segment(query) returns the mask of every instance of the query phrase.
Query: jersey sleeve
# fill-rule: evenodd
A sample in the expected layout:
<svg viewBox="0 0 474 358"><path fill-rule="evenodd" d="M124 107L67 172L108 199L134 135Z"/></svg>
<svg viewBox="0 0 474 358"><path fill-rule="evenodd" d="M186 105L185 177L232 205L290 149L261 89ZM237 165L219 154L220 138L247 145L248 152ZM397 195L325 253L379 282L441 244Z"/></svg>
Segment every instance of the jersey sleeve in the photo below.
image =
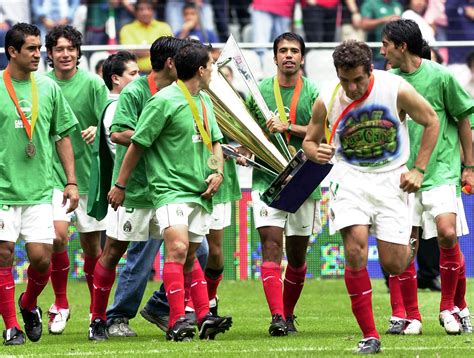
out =
<svg viewBox="0 0 474 358"><path fill-rule="evenodd" d="M61 138L67 135L73 131L78 124L78 122L71 108L64 97L59 87L56 83L53 83L52 98L53 96L53 104L52 119L51 124L50 135Z"/></svg>
<svg viewBox="0 0 474 358"><path fill-rule="evenodd" d="M121 132L130 129L135 130L136 126L139 116L139 108L141 107L138 100L132 93L128 92L123 92L119 97L116 110L112 122L111 128L111 133L117 132Z"/></svg>
<svg viewBox="0 0 474 358"><path fill-rule="evenodd" d="M154 97L152 97L145 106L138 120L135 132L131 139L133 143L149 148L158 137L166 125L167 120L166 107L166 100Z"/></svg>
<svg viewBox="0 0 474 358"><path fill-rule="evenodd" d="M452 74L447 74L446 79L444 98L446 107L450 115L455 118L456 121L461 120L465 118L474 112L474 99L469 95L455 78Z"/></svg>

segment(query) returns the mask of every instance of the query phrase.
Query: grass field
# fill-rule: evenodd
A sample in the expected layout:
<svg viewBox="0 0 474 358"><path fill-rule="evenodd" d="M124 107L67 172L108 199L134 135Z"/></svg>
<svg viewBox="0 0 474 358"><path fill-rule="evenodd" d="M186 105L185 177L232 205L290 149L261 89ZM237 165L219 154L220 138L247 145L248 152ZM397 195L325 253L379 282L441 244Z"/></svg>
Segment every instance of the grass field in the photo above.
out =
<svg viewBox="0 0 474 358"><path fill-rule="evenodd" d="M215 341L199 341L179 343L166 341L163 333L155 326L150 324L139 316L131 321L131 325L139 335L135 338L111 338L107 342L95 343L87 341L89 296L85 282L72 282L69 286L69 298L72 310L72 317L64 333L60 336L52 336L47 333L47 319L45 315L43 325L45 333L38 343L27 342L23 347L0 347L0 356L60 357L65 356L94 356L132 357L155 356L160 353L169 356L254 356L258 357L291 356L336 357L351 354L360 337L359 329L352 315L343 280L330 280L316 281L312 280L307 282L296 311L299 333L288 337L270 337L267 333L270 317L263 293L261 282L238 282L226 281L222 283L219 291L221 299L219 310L221 314L233 315L234 325L228 333L218 336ZM423 335L415 337L382 335L382 344L383 356L392 357L474 357L473 337L469 335L447 336L438 324L439 293L424 291L419 293L419 298L423 320ZM382 334L385 330L390 313L389 298L382 280L373 280L374 293L373 298L377 327ZM48 309L52 299L52 291L49 285L38 301L44 312ZM159 287L159 283L150 283L147 288L146 297ZM24 290L25 285L17 285L16 296ZM468 294L468 301L473 303L474 297L472 289Z"/></svg>

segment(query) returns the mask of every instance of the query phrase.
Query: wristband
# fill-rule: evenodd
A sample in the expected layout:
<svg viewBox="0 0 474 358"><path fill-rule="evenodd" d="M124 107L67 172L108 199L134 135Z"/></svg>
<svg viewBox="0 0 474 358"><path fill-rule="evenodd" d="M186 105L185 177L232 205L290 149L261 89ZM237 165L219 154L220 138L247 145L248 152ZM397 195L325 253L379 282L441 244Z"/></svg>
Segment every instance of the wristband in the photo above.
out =
<svg viewBox="0 0 474 358"><path fill-rule="evenodd" d="M217 171L216 169L216 174L223 176L221 177L224 178L224 174L223 171L218 169Z"/></svg>
<svg viewBox="0 0 474 358"><path fill-rule="evenodd" d="M464 165L463 164L463 168L466 169L474 170L474 166Z"/></svg>
<svg viewBox="0 0 474 358"><path fill-rule="evenodd" d="M63 187L66 187L72 185L77 187L78 186L77 183L67 182L69 183L65 183L67 184Z"/></svg>
<svg viewBox="0 0 474 358"><path fill-rule="evenodd" d="M287 130L285 131L290 132L291 132L292 128L292 124L290 121L288 124Z"/></svg>
<svg viewBox="0 0 474 358"><path fill-rule="evenodd" d="M126 186L120 184L116 182L114 185L115 187L121 190L126 190Z"/></svg>
<svg viewBox="0 0 474 358"><path fill-rule="evenodd" d="M414 166L415 171L416 170L423 175L425 174L425 170L424 170L421 168L417 166Z"/></svg>

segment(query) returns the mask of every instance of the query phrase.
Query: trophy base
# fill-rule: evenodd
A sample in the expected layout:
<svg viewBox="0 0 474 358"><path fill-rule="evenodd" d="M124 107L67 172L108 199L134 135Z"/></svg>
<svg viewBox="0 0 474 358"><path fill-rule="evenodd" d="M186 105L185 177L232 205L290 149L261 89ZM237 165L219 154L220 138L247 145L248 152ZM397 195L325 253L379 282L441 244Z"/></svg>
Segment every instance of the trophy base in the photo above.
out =
<svg viewBox="0 0 474 358"><path fill-rule="evenodd" d="M277 177L265 191L261 196L262 201L271 207L292 213L296 212L304 202L324 179L328 174L332 168L333 164L320 164L307 160L301 148L287 166Z"/></svg>

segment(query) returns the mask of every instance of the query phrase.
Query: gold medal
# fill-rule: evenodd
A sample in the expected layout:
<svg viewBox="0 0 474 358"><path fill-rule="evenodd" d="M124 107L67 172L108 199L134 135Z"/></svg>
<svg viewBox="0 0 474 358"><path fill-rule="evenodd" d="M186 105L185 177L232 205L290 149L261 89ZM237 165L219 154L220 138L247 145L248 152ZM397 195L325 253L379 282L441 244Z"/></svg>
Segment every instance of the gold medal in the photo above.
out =
<svg viewBox="0 0 474 358"><path fill-rule="evenodd" d="M28 158L33 158L36 154L36 149L35 145L31 142L30 142L26 145L25 150L25 152Z"/></svg>
<svg viewBox="0 0 474 358"><path fill-rule="evenodd" d="M220 161L218 157L215 155L213 154L208 158L207 163L208 167L212 170L217 170L219 167Z"/></svg>

